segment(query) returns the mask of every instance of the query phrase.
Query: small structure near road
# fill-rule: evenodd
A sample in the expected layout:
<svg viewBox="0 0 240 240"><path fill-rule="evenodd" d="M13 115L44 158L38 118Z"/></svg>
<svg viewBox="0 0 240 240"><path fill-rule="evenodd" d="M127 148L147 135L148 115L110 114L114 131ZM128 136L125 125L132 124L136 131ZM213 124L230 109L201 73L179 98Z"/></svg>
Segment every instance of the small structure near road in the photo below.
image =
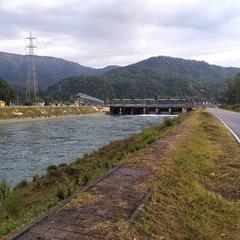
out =
<svg viewBox="0 0 240 240"><path fill-rule="evenodd" d="M0 100L0 107L5 107L6 104L5 101Z"/></svg>
<svg viewBox="0 0 240 240"><path fill-rule="evenodd" d="M185 99L114 99L111 103L106 105L110 108L110 114L132 114L130 115L137 114L175 114L184 112L191 111L194 106L193 102L189 100Z"/></svg>
<svg viewBox="0 0 240 240"><path fill-rule="evenodd" d="M94 105L92 106L102 106L104 105L104 101L100 99L81 93L79 93L76 95L75 102L75 106Z"/></svg>

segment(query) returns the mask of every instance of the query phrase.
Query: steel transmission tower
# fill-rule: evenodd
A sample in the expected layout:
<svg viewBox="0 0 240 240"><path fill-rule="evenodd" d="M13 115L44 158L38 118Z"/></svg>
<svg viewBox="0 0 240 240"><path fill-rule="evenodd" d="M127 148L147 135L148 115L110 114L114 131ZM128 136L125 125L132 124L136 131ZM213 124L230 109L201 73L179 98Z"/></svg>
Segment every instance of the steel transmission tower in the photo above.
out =
<svg viewBox="0 0 240 240"><path fill-rule="evenodd" d="M35 58L34 49L38 47L34 46L34 40L37 39L33 37L31 31L30 34L26 39L28 41L28 45L26 47L28 50L27 59L28 57L28 69L27 78L26 97L26 103L30 105L36 105L38 102L39 95L38 94L38 86L36 70Z"/></svg>

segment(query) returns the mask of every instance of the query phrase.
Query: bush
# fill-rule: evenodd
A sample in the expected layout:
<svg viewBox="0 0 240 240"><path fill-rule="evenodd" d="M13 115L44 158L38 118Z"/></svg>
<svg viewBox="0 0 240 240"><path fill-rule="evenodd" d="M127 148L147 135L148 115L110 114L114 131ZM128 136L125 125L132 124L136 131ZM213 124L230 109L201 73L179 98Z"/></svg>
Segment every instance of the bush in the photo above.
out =
<svg viewBox="0 0 240 240"><path fill-rule="evenodd" d="M22 188L28 185L28 182L25 180L23 180L17 184L15 188Z"/></svg>
<svg viewBox="0 0 240 240"><path fill-rule="evenodd" d="M32 179L33 182L37 182L35 181L39 180L39 176L38 175L34 175Z"/></svg>
<svg viewBox="0 0 240 240"><path fill-rule="evenodd" d="M5 178L3 178L0 182L0 200L4 200L7 196L10 191L10 186L7 182Z"/></svg>
<svg viewBox="0 0 240 240"><path fill-rule="evenodd" d="M17 216L19 212L20 207L19 202L13 195L8 195L5 199L3 205L3 207L5 215L6 218L10 218L12 216Z"/></svg>
<svg viewBox="0 0 240 240"><path fill-rule="evenodd" d="M56 192L56 195L60 201L65 199L73 194L74 187L74 183L70 181L68 181L64 184L58 184Z"/></svg>
<svg viewBox="0 0 240 240"><path fill-rule="evenodd" d="M90 177L88 172L86 172L79 178L78 183L80 186L84 186L88 184L90 180Z"/></svg>
<svg viewBox="0 0 240 240"><path fill-rule="evenodd" d="M57 170L57 166L55 165L51 165L47 167L47 171L48 173L54 170Z"/></svg>
<svg viewBox="0 0 240 240"><path fill-rule="evenodd" d="M63 163L59 164L59 167L66 167L68 165L66 163Z"/></svg>
<svg viewBox="0 0 240 240"><path fill-rule="evenodd" d="M60 184L57 186L56 195L60 201L65 199L66 197L66 189L64 185Z"/></svg>
<svg viewBox="0 0 240 240"><path fill-rule="evenodd" d="M72 166L66 166L64 170L65 173L69 175L73 175L78 171L76 169L71 167Z"/></svg>
<svg viewBox="0 0 240 240"><path fill-rule="evenodd" d="M173 125L173 121L170 117L166 117L165 119L164 117L164 122L165 126L172 126Z"/></svg>

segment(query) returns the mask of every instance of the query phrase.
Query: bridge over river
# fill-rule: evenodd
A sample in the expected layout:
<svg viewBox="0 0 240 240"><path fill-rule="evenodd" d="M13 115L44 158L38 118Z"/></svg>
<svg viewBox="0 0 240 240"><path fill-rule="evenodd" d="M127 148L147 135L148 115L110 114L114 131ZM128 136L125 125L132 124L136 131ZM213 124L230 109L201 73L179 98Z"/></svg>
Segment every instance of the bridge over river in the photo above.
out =
<svg viewBox="0 0 240 240"><path fill-rule="evenodd" d="M184 112L191 111L193 107L193 102L186 99L132 99L115 99L110 103L106 104L106 105L110 110L110 114L121 114L119 115L129 114L133 115L134 114L175 114Z"/></svg>

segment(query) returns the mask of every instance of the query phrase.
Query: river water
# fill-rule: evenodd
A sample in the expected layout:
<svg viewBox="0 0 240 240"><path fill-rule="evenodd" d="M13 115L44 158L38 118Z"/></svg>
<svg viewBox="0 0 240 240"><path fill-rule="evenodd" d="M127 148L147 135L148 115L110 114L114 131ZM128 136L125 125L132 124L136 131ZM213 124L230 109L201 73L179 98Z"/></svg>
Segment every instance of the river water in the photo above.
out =
<svg viewBox="0 0 240 240"><path fill-rule="evenodd" d="M6 178L12 186L23 179L30 180L32 176L44 174L47 166L53 164L68 163L79 157L113 141L124 138L145 128L161 123L164 117L160 115L135 115L113 116L105 114L94 114L90 115L83 115L74 117L60 118L56 118L45 120L38 120L22 122L8 123L4 123L0 124L0 178Z"/></svg>

